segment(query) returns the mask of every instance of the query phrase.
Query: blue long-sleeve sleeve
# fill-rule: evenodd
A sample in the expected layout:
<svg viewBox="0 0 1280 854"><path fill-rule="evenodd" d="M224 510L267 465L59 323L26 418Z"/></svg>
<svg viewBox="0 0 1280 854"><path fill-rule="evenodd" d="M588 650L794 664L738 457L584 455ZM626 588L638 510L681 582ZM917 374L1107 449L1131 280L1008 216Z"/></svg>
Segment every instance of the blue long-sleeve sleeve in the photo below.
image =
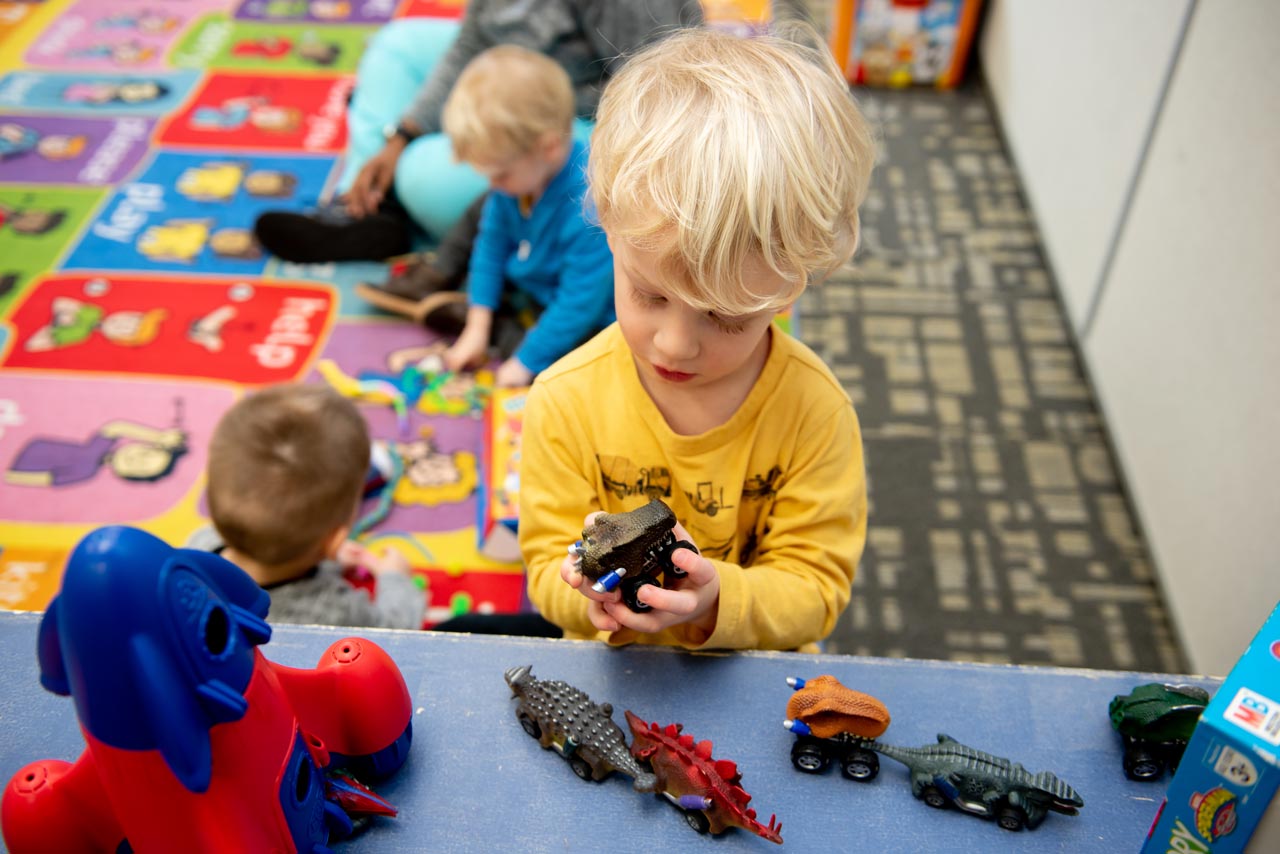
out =
<svg viewBox="0 0 1280 854"><path fill-rule="evenodd" d="M529 296L544 311L514 356L536 374L613 320L613 261L603 229L589 220L585 209L587 146L575 141L566 162L525 217L516 198L494 191L486 202L470 264L468 290L469 305L498 309L504 287L515 287Z"/></svg>
<svg viewBox="0 0 1280 854"><path fill-rule="evenodd" d="M558 283L553 297L514 355L523 364L535 374L541 372L594 332L613 320L613 259L603 232L598 226L585 223L580 210L577 220L565 228L574 232L564 242L565 247Z"/></svg>
<svg viewBox="0 0 1280 854"><path fill-rule="evenodd" d="M507 263L516 251L517 238L511 231L510 214L519 215L513 199L495 192L490 194L483 207L477 235L469 262L467 291L469 304L481 306L496 310L499 304L506 274Z"/></svg>

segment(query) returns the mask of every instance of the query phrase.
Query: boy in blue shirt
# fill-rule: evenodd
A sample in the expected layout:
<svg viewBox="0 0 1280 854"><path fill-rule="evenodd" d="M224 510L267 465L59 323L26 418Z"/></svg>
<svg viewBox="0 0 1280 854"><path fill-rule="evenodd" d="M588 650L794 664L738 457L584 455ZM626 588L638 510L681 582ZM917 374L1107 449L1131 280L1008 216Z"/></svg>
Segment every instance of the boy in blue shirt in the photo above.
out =
<svg viewBox="0 0 1280 854"><path fill-rule="evenodd" d="M613 261L603 230L588 221L585 208L587 144L573 139L574 97L570 78L558 63L537 52L506 44L481 53L464 68L444 108L443 125L457 159L467 162L486 179L492 191L482 210L478 236L470 257L466 293L444 292L431 295L406 311L435 330L461 330L444 357L446 369L457 371L484 363L490 347L510 329L510 314L537 318L494 377L499 386L525 386L541 371L613 320Z"/></svg>

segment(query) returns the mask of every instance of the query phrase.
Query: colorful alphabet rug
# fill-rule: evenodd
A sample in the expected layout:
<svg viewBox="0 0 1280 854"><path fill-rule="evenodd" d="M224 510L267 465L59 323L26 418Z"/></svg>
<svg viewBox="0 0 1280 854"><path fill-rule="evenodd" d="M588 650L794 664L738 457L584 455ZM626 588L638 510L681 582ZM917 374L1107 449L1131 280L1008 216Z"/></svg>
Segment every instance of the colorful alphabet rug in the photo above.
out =
<svg viewBox="0 0 1280 854"><path fill-rule="evenodd" d="M203 481L208 440L219 415L248 391L279 381L327 382L356 399L369 424L382 467L362 510L362 540L401 551L432 592L427 625L464 612L516 612L522 608L523 576L511 549L510 518L521 395L492 396L487 373L455 376L431 370L441 342L405 321L374 315L351 292L357 281L385 279L385 267L372 264L291 265L264 254L252 236L252 222L266 208L307 209L332 190L346 139L345 110L358 60L370 35L394 16L459 17L463 0L0 0L0 474L0 608L42 610L57 590L65 557L86 532L106 524L138 525L177 545L208 523Z"/></svg>

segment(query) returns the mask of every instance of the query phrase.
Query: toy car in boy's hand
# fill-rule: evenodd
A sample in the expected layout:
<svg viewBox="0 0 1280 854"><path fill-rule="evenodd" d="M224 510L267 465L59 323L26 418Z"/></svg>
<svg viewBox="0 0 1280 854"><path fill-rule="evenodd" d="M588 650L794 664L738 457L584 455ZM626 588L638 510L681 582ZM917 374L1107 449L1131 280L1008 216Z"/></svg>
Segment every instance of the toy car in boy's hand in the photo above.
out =
<svg viewBox="0 0 1280 854"><path fill-rule="evenodd" d="M593 582L592 589L599 593L609 592L620 587L623 600L633 612L649 611L650 607L638 599L637 593L643 586L664 584L686 574L672 563L672 556L677 549L688 549L697 554L699 550L690 542L676 539L674 532L676 519L670 508L659 499L652 499L648 504L634 510L615 514L601 513L583 530L582 539L569 547L569 554L576 559L576 567L585 578ZM660 575L664 576L662 582L656 579Z"/></svg>
<svg viewBox="0 0 1280 854"><path fill-rule="evenodd" d="M358 637L338 640L323 652L316 669L296 669L271 662L256 648L270 640L271 628L265 621L271 597L244 572L216 554L171 547L143 530L109 526L88 534L68 559L60 592L50 605L37 632L40 681L47 690L73 698L87 748L74 764L52 759L33 762L18 771L5 787L0 815L5 843L12 852L74 851L199 852L248 851L325 852L330 831L350 832L352 815L393 814L395 810L363 786L330 773L341 766L361 776L390 774L405 762L411 740L412 700L396 663L378 645Z"/></svg>

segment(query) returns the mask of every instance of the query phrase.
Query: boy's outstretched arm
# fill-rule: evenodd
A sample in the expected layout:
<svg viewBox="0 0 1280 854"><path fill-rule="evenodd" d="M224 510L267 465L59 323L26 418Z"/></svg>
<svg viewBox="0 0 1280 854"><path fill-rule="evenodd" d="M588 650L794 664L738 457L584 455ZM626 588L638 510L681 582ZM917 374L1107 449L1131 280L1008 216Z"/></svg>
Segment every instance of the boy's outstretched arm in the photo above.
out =
<svg viewBox="0 0 1280 854"><path fill-rule="evenodd" d="M579 636L597 633L588 613L589 599L561 579L561 566L567 554L567 546L579 538L585 515L599 509L594 484L587 473L595 469L596 461L576 418L595 416L584 413L569 414L560 410L543 382L536 382L527 397L522 430L519 502L519 541L526 568L529 598L544 617L568 632Z"/></svg>

